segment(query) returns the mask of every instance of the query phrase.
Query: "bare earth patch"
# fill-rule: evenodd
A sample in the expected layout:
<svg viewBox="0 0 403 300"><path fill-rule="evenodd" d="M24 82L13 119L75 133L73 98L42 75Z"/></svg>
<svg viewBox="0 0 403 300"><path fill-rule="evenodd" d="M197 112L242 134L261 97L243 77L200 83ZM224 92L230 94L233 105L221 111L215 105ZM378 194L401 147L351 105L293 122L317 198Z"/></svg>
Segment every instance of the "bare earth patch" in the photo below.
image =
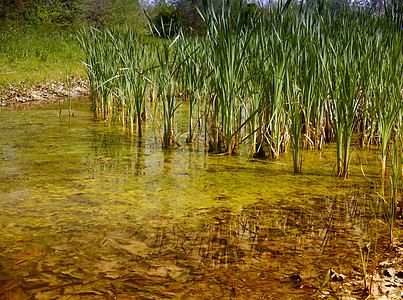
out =
<svg viewBox="0 0 403 300"><path fill-rule="evenodd" d="M67 101L69 93L66 82L60 81L61 82L52 81L45 83L40 83L33 85L29 85L23 82L19 82L18 84L9 84L4 88L0 90L0 110L21 109L48 104ZM89 89L87 80L71 76L71 81L70 96L72 100L80 98L89 95Z"/></svg>

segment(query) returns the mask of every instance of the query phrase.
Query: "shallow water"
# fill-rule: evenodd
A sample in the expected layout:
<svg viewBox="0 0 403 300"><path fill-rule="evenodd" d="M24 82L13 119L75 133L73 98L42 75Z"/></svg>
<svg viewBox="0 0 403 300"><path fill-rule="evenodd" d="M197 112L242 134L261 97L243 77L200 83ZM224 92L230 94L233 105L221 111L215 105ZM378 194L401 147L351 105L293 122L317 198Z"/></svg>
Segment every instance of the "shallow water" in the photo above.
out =
<svg viewBox="0 0 403 300"><path fill-rule="evenodd" d="M86 102L81 102L74 108L75 116L69 119L65 111L59 118L57 108L50 107L38 110L0 111L0 292L0 296L16 294L22 298L101 299L157 299L166 298L203 299L234 298L269 299L273 298L304 299L316 297L329 269L349 275L355 266L360 268L359 247L367 242L371 233L371 204L374 192L360 170L356 154L353 155L352 178L347 180L336 178L333 172L335 149L330 145L323 151L306 151L304 159L304 174L293 175L291 156L286 154L278 162L248 159L246 148L238 156L212 155L205 152L201 142L194 146L183 146L169 151L162 151L155 126L147 125L144 139L124 137L121 128L94 122ZM377 174L376 152L357 152L366 162L364 168L369 179ZM181 128L181 111L176 118Z"/></svg>

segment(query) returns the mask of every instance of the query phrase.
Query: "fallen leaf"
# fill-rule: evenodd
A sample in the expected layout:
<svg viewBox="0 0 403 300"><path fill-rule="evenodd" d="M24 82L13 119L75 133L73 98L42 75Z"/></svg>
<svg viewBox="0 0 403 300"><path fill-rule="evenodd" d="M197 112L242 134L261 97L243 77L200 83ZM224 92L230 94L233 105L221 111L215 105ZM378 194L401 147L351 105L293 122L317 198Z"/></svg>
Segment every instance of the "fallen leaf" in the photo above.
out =
<svg viewBox="0 0 403 300"><path fill-rule="evenodd" d="M169 292L180 292L184 290L185 288L186 287L182 284L180 283L175 283L171 285L167 288L168 293Z"/></svg>

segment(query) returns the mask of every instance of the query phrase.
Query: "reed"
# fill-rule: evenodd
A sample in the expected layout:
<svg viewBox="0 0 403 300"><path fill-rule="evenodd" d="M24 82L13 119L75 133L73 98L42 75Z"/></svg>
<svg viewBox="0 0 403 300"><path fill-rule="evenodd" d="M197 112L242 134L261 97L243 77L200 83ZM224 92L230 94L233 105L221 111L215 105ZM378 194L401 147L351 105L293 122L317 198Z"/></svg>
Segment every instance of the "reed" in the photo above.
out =
<svg viewBox="0 0 403 300"><path fill-rule="evenodd" d="M158 66L157 84L160 89L160 93L159 104L162 109L162 144L164 148L168 148L177 143L174 132L173 123L175 112L181 103L176 101L176 92L177 84L174 77L180 66L179 56L177 51L172 51L171 49L177 40L177 39L170 44L164 43L161 50L157 52Z"/></svg>
<svg viewBox="0 0 403 300"><path fill-rule="evenodd" d="M392 95L390 91L390 87L385 87L381 84L377 84L377 85L373 87L374 95L373 93L376 104L376 113L378 124L380 140L381 174L381 178L385 178L386 174L387 158L388 150L393 129L394 129L396 120L399 112L399 108L400 104Z"/></svg>
<svg viewBox="0 0 403 300"><path fill-rule="evenodd" d="M121 58L121 65L124 66L120 71L120 78L123 82L120 82L121 100L122 123L129 123L129 132L131 136L134 132L134 123L137 123L138 136L142 138L142 122L145 118L145 104L146 90L149 80L147 76L149 66L147 60L147 44L140 38L129 28L126 33L126 38L121 41L120 40L119 51Z"/></svg>
<svg viewBox="0 0 403 300"><path fill-rule="evenodd" d="M347 44L339 47L347 52L343 56L339 55L335 52L335 56L333 60L332 71L334 73L330 76L330 92L331 98L328 103L328 111L331 121L337 147L337 176L349 177L350 150L350 146L354 128L360 113L359 109L364 88L363 79L356 65L351 60L354 54L354 43L346 37Z"/></svg>
<svg viewBox="0 0 403 300"><path fill-rule="evenodd" d="M401 201L402 171L402 166L401 162L402 154L401 146L402 142L401 133L403 128L402 111L399 109L396 117L394 129L392 133L393 135L390 139L391 145L389 145L390 158L390 167L391 173L389 177L389 193L385 193L385 187L387 183L386 177L386 173L381 174L381 197L383 205L383 214L388 229L390 246L394 243L394 229L398 202Z"/></svg>
<svg viewBox="0 0 403 300"><path fill-rule="evenodd" d="M302 125L303 113L304 109L302 106L302 94L300 89L296 86L291 83L287 79L288 85L288 116L290 121L291 133L292 137L291 138L293 146L293 165L294 173L302 173L302 150L300 146L301 135L302 131Z"/></svg>
<svg viewBox="0 0 403 300"><path fill-rule="evenodd" d="M290 54L289 50L287 46L280 37L280 35L274 27L273 30L268 38L271 43L270 55L269 62L270 60L269 73L267 79L264 84L266 105L268 114L268 124L269 148L273 159L278 159L283 149L282 148L284 139L285 123L283 106L284 104L283 90L285 81L286 72L287 64L286 66L287 59Z"/></svg>
<svg viewBox="0 0 403 300"><path fill-rule="evenodd" d="M203 4L204 14L201 14L206 24L207 30L207 35L203 40L205 49L209 55L207 56L208 64L211 69L211 81L214 93L212 105L209 109L212 113L209 123L211 127L210 130L211 135L209 144L211 152L227 152L230 154L234 153L241 139L238 135L242 124L243 109L242 102L242 89L247 79L247 62L250 54L248 51L252 35L252 30L244 30L244 24L241 20L240 15L241 10L238 10L234 25L231 22L232 18L231 13L231 1L222 1L221 14L217 15L213 8L212 1L203 0Z"/></svg>
<svg viewBox="0 0 403 300"><path fill-rule="evenodd" d="M202 66L202 59L199 57L203 54L201 50L202 45L198 38L188 39L182 35L180 37L178 50L181 55L182 64L181 65L181 71L178 76L178 80L182 94L183 99L189 102L188 134L186 141L188 143L194 143L194 120L195 109L199 107L204 81L206 78L205 72L206 68ZM197 116L198 121L201 116ZM196 59L196 57L200 58Z"/></svg>
<svg viewBox="0 0 403 300"><path fill-rule="evenodd" d="M175 134L174 118L176 109L184 101L189 102L189 111L186 142L193 143L196 125L204 124L206 143L210 152L235 154L240 144L249 142L252 156L278 159L292 145L295 173L302 170L302 149L322 149L326 143L335 142L337 147L336 176L349 177L350 150L355 134L359 135L362 146L380 142L381 174L385 178L388 155L401 113L403 56L401 34L390 23L389 17L375 16L346 9L336 17L320 3L309 6L301 4L298 9L291 9L290 1L270 9L264 14L255 13L251 22L242 18L242 4L235 14L230 1L223 0L217 10L211 0L203 0L199 12L206 24L206 35L201 37L187 37L180 31L166 40L146 39L138 36L128 27L112 29L81 29L76 36L84 52L84 63L90 83L95 117L108 122L119 120L132 136L136 129L141 137L148 94L154 110L154 120L160 124L162 147L178 145Z"/></svg>
<svg viewBox="0 0 403 300"><path fill-rule="evenodd" d="M71 70L67 71L66 69L66 80L67 98L68 105L69 117L73 116L72 115L71 106L71 90L72 86L71 79Z"/></svg>

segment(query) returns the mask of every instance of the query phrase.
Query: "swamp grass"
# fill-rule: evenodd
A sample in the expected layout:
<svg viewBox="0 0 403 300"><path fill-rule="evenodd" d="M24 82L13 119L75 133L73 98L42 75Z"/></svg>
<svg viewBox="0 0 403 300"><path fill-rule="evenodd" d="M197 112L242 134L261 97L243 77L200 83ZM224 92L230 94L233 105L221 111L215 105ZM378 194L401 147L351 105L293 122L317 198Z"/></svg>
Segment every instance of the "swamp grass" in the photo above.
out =
<svg viewBox="0 0 403 300"><path fill-rule="evenodd" d="M108 121L119 119L132 136L134 115L122 112L149 97L156 103L151 116L160 126L162 147L175 147L175 130L172 126L176 109L182 101L191 101L188 129L188 142L193 140L193 120L204 126L206 146L210 152L234 154L242 143L250 143L251 149L250 156L278 158L291 147L295 153L294 170L300 173L302 169L299 148L322 149L325 143L335 142L338 150L335 163L337 176L349 177L350 145L353 134L360 134L363 144L381 145L382 175L385 171L389 141L395 137L399 141L396 120L402 113L400 103L402 98L403 44L400 30L391 25L387 18L347 9L335 19L330 10L318 11L322 8L301 6L297 9L287 9L289 2L283 7L271 8L268 12L255 15L248 23L240 18L242 7L232 17L230 1L222 1L221 13L217 13L210 1L204 0L199 11L207 27L205 36L197 38L186 37L181 32L170 40L146 40L138 36L129 28L97 30L93 28L79 31L77 37L84 52L87 72L91 85L95 114ZM141 49L141 56L129 55L132 44ZM138 134L141 135L141 124L139 116L143 110L136 108ZM121 92L128 83L133 91L130 95ZM198 107L197 116L193 110Z"/></svg>

